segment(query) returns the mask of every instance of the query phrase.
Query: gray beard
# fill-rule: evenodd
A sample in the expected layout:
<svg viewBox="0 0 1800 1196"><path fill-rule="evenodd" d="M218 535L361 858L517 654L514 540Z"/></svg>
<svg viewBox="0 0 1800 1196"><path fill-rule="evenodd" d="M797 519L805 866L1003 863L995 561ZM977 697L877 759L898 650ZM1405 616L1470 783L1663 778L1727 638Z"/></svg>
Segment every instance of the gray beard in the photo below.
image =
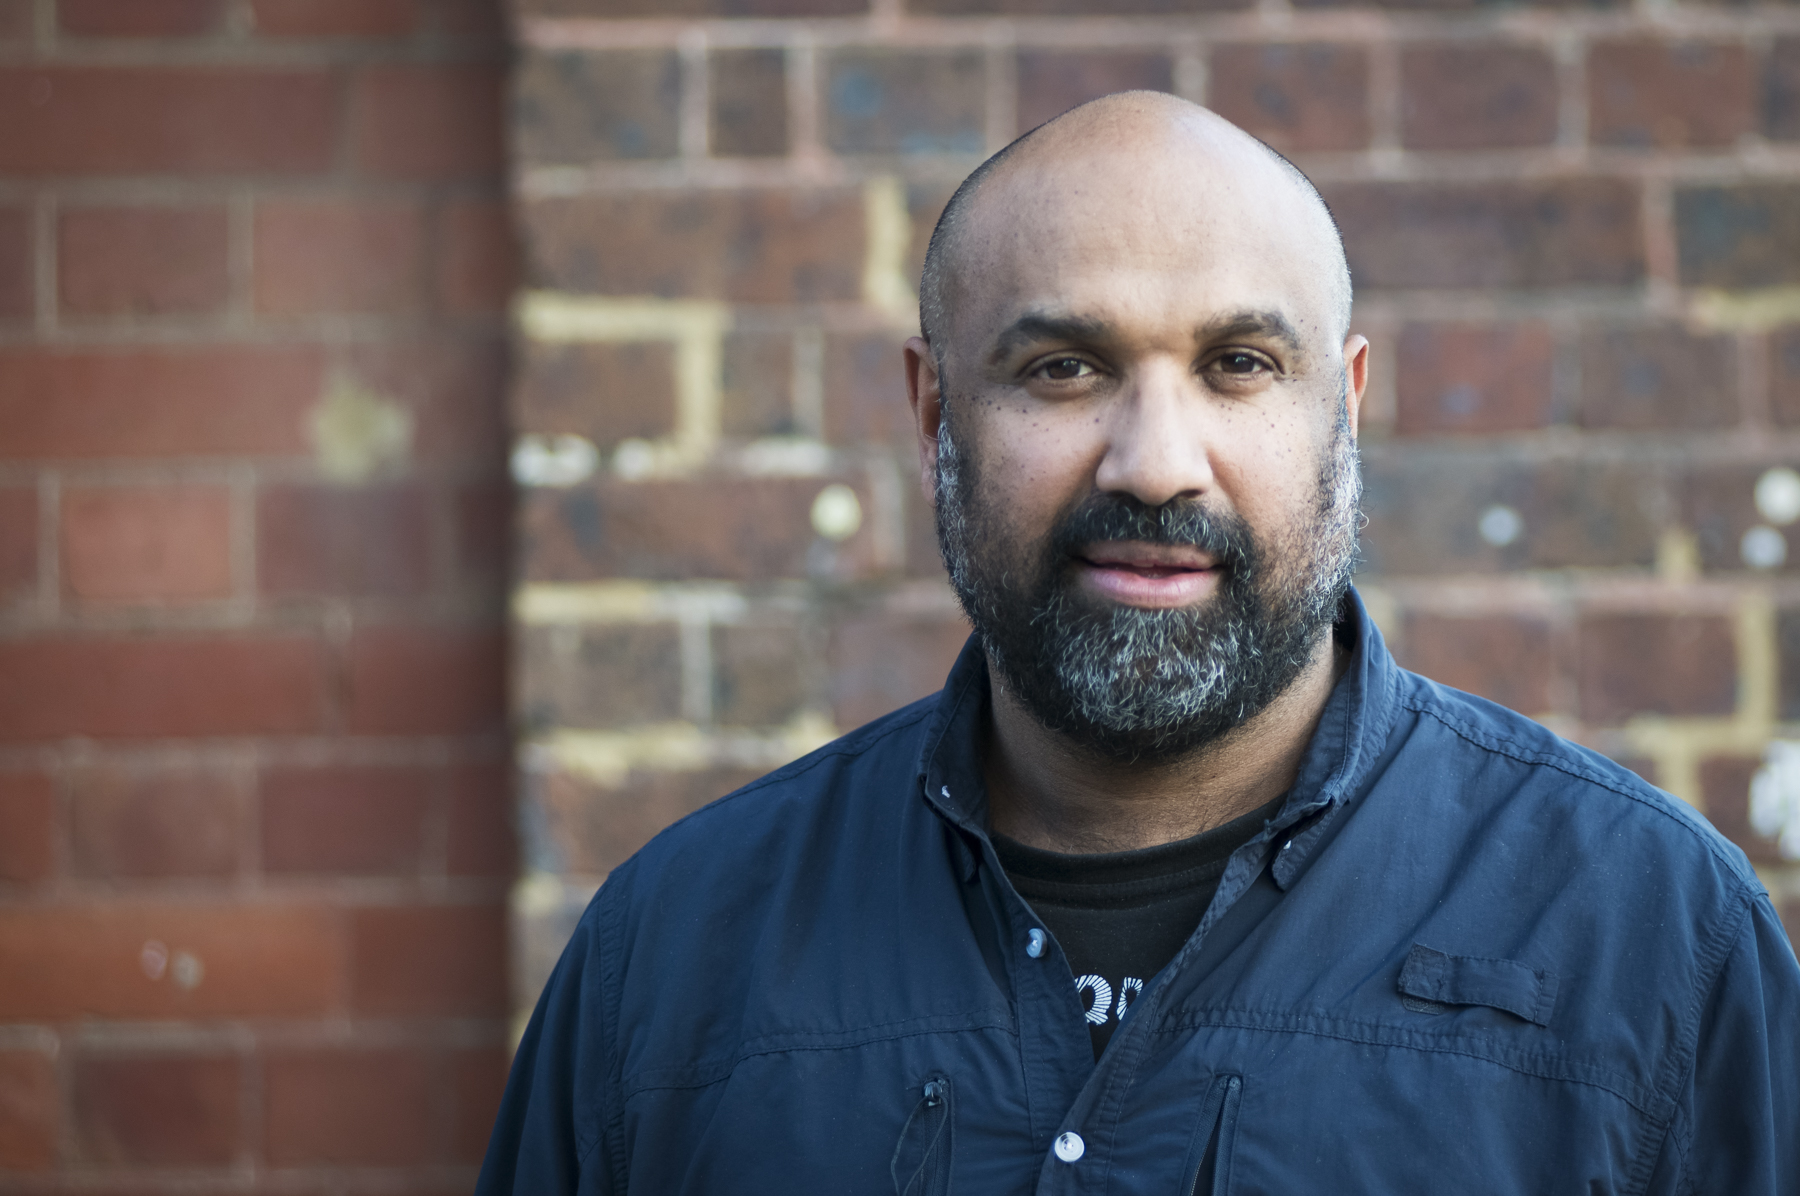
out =
<svg viewBox="0 0 1800 1196"><path fill-rule="evenodd" d="M1360 473L1346 418L1341 417L1321 467L1314 519L1273 545L1260 543L1240 517L1184 501L1151 508L1125 495L1095 493L1064 515L1042 545L1012 545L979 499L979 463L961 458L947 414L939 429L935 506L940 550L959 600L1001 681L1042 725L1105 757L1132 760L1178 754L1210 743L1258 713L1289 688L1312 657L1321 633L1334 621L1356 564ZM1218 559L1222 577L1211 599L1193 609L1155 610L1082 601L1071 586L1072 553L1086 542L1128 540L1196 546Z"/></svg>

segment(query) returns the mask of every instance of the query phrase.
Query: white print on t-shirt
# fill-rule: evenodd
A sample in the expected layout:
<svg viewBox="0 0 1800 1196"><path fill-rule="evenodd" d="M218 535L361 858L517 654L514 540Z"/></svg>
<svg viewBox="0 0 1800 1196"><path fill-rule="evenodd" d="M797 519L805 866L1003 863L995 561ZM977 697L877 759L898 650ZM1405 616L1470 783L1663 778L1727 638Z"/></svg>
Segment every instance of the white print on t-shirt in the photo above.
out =
<svg viewBox="0 0 1800 1196"><path fill-rule="evenodd" d="M1087 974L1076 978L1075 985L1086 1006L1085 1018L1090 1024L1101 1025L1108 1019L1109 1013L1121 1021L1143 988L1143 981L1135 977L1124 977L1118 990L1116 1008L1114 1004L1114 989L1108 981L1099 975Z"/></svg>

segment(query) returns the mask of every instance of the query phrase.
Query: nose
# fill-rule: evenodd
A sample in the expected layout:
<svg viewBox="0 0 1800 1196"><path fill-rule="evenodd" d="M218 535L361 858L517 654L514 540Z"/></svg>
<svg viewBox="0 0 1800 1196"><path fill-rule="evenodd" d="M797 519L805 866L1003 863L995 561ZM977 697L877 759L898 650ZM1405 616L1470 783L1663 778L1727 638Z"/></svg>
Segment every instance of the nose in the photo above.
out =
<svg viewBox="0 0 1800 1196"><path fill-rule="evenodd" d="M1209 442L1205 427L1207 408L1198 386L1182 364L1158 363L1142 369L1101 418L1109 421L1104 451L1094 481L1102 492L1127 494L1153 508L1177 498L1198 498L1214 485Z"/></svg>

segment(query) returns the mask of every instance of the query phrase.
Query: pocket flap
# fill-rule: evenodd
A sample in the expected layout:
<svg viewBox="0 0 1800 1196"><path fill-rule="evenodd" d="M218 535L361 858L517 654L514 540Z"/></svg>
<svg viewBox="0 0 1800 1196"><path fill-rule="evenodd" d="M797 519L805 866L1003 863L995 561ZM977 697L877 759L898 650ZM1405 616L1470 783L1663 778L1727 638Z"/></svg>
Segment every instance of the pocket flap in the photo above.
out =
<svg viewBox="0 0 1800 1196"><path fill-rule="evenodd" d="M1449 1005L1481 1005L1506 1011L1535 1024L1547 1026L1556 998L1558 984L1556 974L1510 960L1453 955L1416 944L1411 949L1400 974L1398 988L1403 995Z"/></svg>

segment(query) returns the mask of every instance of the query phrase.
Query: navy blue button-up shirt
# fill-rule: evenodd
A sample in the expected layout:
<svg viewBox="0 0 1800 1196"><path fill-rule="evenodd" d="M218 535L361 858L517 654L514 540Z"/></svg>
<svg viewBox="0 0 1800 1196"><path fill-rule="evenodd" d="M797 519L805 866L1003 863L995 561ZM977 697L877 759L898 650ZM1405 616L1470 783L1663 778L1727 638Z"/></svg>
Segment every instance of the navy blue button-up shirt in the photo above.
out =
<svg viewBox="0 0 1800 1196"><path fill-rule="evenodd" d="M673 825L610 877L583 918L523 1037L479 1187L484 1196L568 1193L1336 1193L1800 1193L1800 970L1766 893L1740 853L1683 804L1527 719L1397 668L1354 596L1346 606L1356 646L1278 816L1231 858L1214 901L1187 945L1143 990L1097 1065L1063 952L1006 880L987 837L978 746L989 691L982 655L968 647L941 692L830 744Z"/></svg>

